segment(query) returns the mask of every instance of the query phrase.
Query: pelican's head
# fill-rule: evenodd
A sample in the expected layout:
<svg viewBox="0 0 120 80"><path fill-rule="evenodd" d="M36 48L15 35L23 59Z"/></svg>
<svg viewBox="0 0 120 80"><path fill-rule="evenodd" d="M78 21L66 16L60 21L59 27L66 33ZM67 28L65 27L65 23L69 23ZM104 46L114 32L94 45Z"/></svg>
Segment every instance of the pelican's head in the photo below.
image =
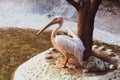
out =
<svg viewBox="0 0 120 80"><path fill-rule="evenodd" d="M53 25L56 24L62 25L63 21L63 18L61 17L57 17L54 19L47 25L42 29L38 31L37 35L38 35L44 31L44 30Z"/></svg>

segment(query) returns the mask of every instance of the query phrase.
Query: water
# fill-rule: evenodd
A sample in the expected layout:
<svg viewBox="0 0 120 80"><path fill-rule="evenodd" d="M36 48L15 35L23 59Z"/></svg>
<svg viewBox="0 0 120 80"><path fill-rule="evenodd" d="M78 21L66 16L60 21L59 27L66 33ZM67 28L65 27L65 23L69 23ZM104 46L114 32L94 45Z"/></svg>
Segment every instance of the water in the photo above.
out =
<svg viewBox="0 0 120 80"><path fill-rule="evenodd" d="M52 14L62 16L68 19L70 19L76 21L77 21L77 11L69 4L64 0L0 0L0 27L13 27L28 28L39 29L39 28L44 26L53 19L47 16L45 16L49 14L54 15ZM115 39L117 42L114 42L114 40L112 40L116 45L120 41L118 36L120 35L120 8L115 5L115 4L108 2L107 3L103 3L98 12L95 19L95 32L94 32L98 40L103 40L101 41L105 42L104 40L99 38L97 34L101 33L104 36L105 36L105 34L104 32L107 32L106 36L107 38L108 34L111 35L114 35L114 37L113 36L111 37L109 36L109 41L107 42L111 42L111 40L112 37L113 39L116 38L117 38L117 40ZM64 24L64 27L70 27L75 31L76 31L76 27L74 26L77 26L76 22L71 22L66 20ZM102 30L103 32L101 32Z"/></svg>
<svg viewBox="0 0 120 80"><path fill-rule="evenodd" d="M63 0L55 0L54 2L51 0L3 0L5 1L1 0L0 0L1 4L0 2L0 26L3 27L5 26L10 27L10 26L13 27L26 27L31 28L38 29L37 27L41 28L40 27L40 25L45 23L50 21L47 20L49 19L44 19L42 15L52 14L57 15L63 16L67 18L72 18L73 16L76 12L76 11L72 6L68 6L67 2L66 2ZM44 23L41 23L42 22Z"/></svg>

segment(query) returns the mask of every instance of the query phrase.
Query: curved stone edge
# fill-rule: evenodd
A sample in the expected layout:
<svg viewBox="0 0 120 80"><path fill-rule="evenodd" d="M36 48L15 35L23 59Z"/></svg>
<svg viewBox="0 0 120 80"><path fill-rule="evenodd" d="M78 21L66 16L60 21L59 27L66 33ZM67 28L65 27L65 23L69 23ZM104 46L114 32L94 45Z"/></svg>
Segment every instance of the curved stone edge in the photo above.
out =
<svg viewBox="0 0 120 80"><path fill-rule="evenodd" d="M51 80L102 80L102 79L107 80L120 80L120 69L115 70L112 72L110 72L104 75L95 76L87 77L83 74L83 75L79 77L79 76L72 75L65 73L67 72L62 72L66 70L64 69L59 69L51 68L50 64L46 61L45 60L46 54L51 52L54 49L52 48L48 49L48 50L41 53L35 56L18 67L14 74L13 80L42 80L40 79L45 80L50 80L49 78L51 78ZM51 74L48 72L46 71L48 70L52 72L56 71L54 72L58 72L53 74ZM42 70L43 67L46 70ZM56 74L58 73L59 73L60 74Z"/></svg>
<svg viewBox="0 0 120 80"><path fill-rule="evenodd" d="M42 58L44 58L46 56L44 55L52 51L52 47L51 49L48 49L48 50L41 53L35 56L22 64L17 68L14 74L13 80L25 80L24 77L26 75L22 74L22 70L25 71L25 70L29 65L29 67L33 67L34 63L35 60L37 62L38 61L39 62L39 57ZM37 59L38 59L38 60L37 60Z"/></svg>

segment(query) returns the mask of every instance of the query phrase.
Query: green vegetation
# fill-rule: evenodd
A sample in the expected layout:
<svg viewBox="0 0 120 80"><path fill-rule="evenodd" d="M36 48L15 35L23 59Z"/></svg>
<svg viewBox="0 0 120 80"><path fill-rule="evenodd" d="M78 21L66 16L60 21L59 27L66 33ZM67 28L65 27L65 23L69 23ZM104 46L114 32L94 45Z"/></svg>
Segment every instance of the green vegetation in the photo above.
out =
<svg viewBox="0 0 120 80"><path fill-rule="evenodd" d="M50 40L50 32L45 32L38 36L36 35L37 31L38 30L27 29L11 28L7 29L0 29L0 80L11 80L11 78L14 73L14 72L18 66L27 60L43 51L48 49L48 48L52 47ZM99 41L94 41L94 44L101 45L103 45L108 48L114 49L115 52L120 53L120 47L116 46L108 45L103 43L97 42ZM62 33L58 33L60 34L64 34L63 31Z"/></svg>

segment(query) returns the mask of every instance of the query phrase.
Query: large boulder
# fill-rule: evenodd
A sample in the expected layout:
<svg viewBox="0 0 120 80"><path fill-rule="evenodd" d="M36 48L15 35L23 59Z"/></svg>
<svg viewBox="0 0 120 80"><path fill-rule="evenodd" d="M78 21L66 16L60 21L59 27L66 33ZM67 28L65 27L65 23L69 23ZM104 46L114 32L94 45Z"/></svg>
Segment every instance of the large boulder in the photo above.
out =
<svg viewBox="0 0 120 80"><path fill-rule="evenodd" d="M96 72L98 73L94 72L85 73L80 69L82 68L78 66L80 65L77 65L73 61L72 63L72 60L70 60L68 64L67 63L68 68L57 69L55 66L59 65L59 63L62 59L63 61L63 56L61 55L62 54L56 51L52 48L51 48L46 51L39 54L27 61L18 67L14 74L14 75L13 79L16 80L104 80L102 79L107 80L120 80L120 71L119 69L109 72ZM97 58L92 57L91 61L92 60ZM99 59L98 61L100 61ZM74 64L71 64L73 63L74 63ZM101 67L100 68L101 70Z"/></svg>

